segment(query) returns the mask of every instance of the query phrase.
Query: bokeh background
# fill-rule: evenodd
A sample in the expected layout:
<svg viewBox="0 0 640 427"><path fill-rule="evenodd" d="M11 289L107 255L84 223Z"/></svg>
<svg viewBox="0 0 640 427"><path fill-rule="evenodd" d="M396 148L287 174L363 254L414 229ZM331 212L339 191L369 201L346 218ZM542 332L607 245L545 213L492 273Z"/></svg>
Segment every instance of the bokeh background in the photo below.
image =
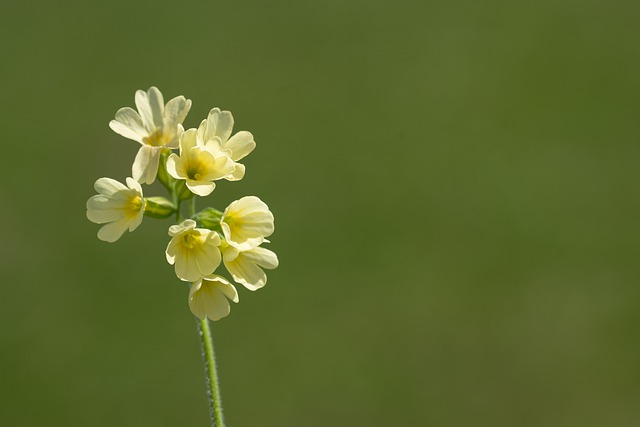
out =
<svg viewBox="0 0 640 427"><path fill-rule="evenodd" d="M126 178L138 145L111 132L106 125L120 106L133 106L134 91L157 85L168 98L183 94L194 101L185 125L195 127L214 106L233 111L237 130L251 130L259 146L245 161L248 173L241 183L222 182L205 204L222 208L243 195L256 194L269 204L277 219L271 246L282 262L264 289L254 293L242 289L229 317L213 325L228 426L640 426L640 122L639 118L640 56L639 3L632 1L336 1L162 1L4 1L0 15L2 139L0 273L0 425L10 427L49 426L205 426L209 423L195 322L187 307L187 290L164 259L169 221L149 220L113 245L96 239L97 226L85 218L85 202L97 177ZM145 193L163 194L156 186Z"/></svg>

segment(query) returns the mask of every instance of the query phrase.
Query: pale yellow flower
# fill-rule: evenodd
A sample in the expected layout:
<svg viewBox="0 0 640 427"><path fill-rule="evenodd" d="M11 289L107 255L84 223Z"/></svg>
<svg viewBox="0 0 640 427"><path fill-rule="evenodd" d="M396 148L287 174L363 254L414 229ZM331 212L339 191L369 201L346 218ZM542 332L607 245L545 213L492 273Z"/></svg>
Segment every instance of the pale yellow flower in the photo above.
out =
<svg viewBox="0 0 640 427"><path fill-rule="evenodd" d="M198 142L200 145L213 144L233 161L235 165L234 171L224 178L230 181L236 181L242 179L245 174L245 166L237 162L245 157L255 149L256 144L252 134L246 131L241 131L231 136L234 120L230 111L222 111L218 108L214 108L210 112L207 119L203 120L198 129Z"/></svg>
<svg viewBox="0 0 640 427"><path fill-rule="evenodd" d="M174 225L169 228L169 234L172 238L166 249L166 259L171 265L175 264L175 268L176 274L181 280L186 281L194 282L212 274L219 265L221 261L221 254L218 246L221 244L221 240L217 232L207 229L195 228L197 223L189 218L178 225Z"/></svg>
<svg viewBox="0 0 640 427"><path fill-rule="evenodd" d="M99 194L91 197L87 202L87 218L91 221L98 224L106 224L98 231L98 238L103 241L114 242L120 238L126 230L133 231L139 226L143 218L145 202L140 184L132 178L126 178L127 186L111 178L100 178L95 183L94 188Z"/></svg>
<svg viewBox="0 0 640 427"><path fill-rule="evenodd" d="M233 285L228 280L221 276L217 275L211 275L193 283L189 295L189 306L193 314L203 321L207 317L211 320L216 321L227 316L230 312L230 305L228 300L238 303L239 299L237 291Z"/></svg>
<svg viewBox="0 0 640 427"><path fill-rule="evenodd" d="M253 196L247 196L231 203L225 210L220 222L222 230L226 239L230 245L236 247L239 251L244 251L260 245L266 237L270 236L274 231L274 218L267 205L257 197Z"/></svg>
<svg viewBox="0 0 640 427"><path fill-rule="evenodd" d="M196 139L196 129L190 129L183 133L180 139L180 156L173 154L170 155L166 162L167 171L173 178L186 180L186 186L194 193L200 196L207 196L214 190L215 186L214 180L220 180L234 171L234 162L225 155L221 153L213 143L205 145L198 145Z"/></svg>
<svg viewBox="0 0 640 427"><path fill-rule="evenodd" d="M191 101L182 96L175 97L165 104L161 93L156 87L152 87L146 92L138 90L135 95L135 102L138 112L128 107L122 108L116 112L115 119L109 123L110 128L120 135L138 142L142 145L135 158L132 168L133 178L142 183L151 184L156 178L161 150L165 148L178 148L179 137L184 131L182 124L191 106Z"/></svg>
<svg viewBox="0 0 640 427"><path fill-rule="evenodd" d="M267 281L267 277L263 269L273 269L277 267L279 263L278 259L275 253L262 247L255 247L246 251L240 251L234 247L223 243L221 248L223 253L223 261L225 266L235 281L243 285L248 289L254 291L264 286Z"/></svg>

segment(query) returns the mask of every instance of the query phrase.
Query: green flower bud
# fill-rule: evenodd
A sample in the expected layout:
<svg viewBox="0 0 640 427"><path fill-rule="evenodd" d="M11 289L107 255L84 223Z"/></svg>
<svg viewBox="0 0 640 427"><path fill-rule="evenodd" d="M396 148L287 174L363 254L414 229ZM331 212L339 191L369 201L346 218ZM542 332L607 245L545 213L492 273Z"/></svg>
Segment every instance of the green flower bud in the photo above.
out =
<svg viewBox="0 0 640 427"><path fill-rule="evenodd" d="M187 200L191 199L194 195L189 189L186 185L186 181L184 180L180 180L176 182L175 188L175 192L179 200Z"/></svg>
<svg viewBox="0 0 640 427"><path fill-rule="evenodd" d="M176 212L176 206L168 200L162 197L149 197L145 199L145 204L144 215L149 217L162 219L170 216Z"/></svg>
<svg viewBox="0 0 640 427"><path fill-rule="evenodd" d="M213 208L209 207L199 212L191 218L201 224L205 228L213 230L221 230L220 221L222 217L223 213Z"/></svg>
<svg viewBox="0 0 640 427"><path fill-rule="evenodd" d="M157 175L157 179L166 187L164 188L170 189L173 184L174 186L175 180L173 177L169 175L166 168L166 164L167 160L171 153L171 149L164 149L161 151L159 165Z"/></svg>

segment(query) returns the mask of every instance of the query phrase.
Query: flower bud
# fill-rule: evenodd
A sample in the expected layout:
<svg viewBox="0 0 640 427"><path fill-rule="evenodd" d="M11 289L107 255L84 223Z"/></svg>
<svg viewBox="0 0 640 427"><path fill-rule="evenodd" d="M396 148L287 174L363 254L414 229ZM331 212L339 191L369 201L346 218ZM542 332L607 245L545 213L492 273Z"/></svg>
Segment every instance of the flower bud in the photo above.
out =
<svg viewBox="0 0 640 427"><path fill-rule="evenodd" d="M200 224L205 228L220 231L220 220L222 217L222 212L210 207L209 207L195 214L192 218Z"/></svg>
<svg viewBox="0 0 640 427"><path fill-rule="evenodd" d="M144 215L147 216L160 219L169 217L177 211L175 205L165 198L161 197L149 197L145 199L146 203L145 204Z"/></svg>
<svg viewBox="0 0 640 427"><path fill-rule="evenodd" d="M167 173L166 165L167 159L171 153L171 150L167 149L163 149L160 156L160 160L157 175L157 179L166 187L164 188L170 189L173 184L174 186L175 179Z"/></svg>
<svg viewBox="0 0 640 427"><path fill-rule="evenodd" d="M178 180L176 183L175 188L175 192L178 198L182 201L191 199L194 195L186 185L186 184L185 180Z"/></svg>

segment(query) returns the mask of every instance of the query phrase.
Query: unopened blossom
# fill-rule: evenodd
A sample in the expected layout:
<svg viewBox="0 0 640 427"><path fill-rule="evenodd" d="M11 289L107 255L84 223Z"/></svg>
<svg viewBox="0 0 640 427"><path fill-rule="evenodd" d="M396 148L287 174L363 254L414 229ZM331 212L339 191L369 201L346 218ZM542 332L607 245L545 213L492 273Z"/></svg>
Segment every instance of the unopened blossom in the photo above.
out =
<svg viewBox="0 0 640 427"><path fill-rule="evenodd" d="M226 240L232 246L241 251L248 250L261 244L265 238L271 235L274 231L274 217L267 205L256 196L247 196L233 202L226 208L220 221L220 224Z"/></svg>
<svg viewBox="0 0 640 427"><path fill-rule="evenodd" d="M237 290L228 280L221 276L217 275L210 275L193 283L189 295L189 306L193 314L203 321L207 317L211 320L216 321L227 316L230 312L230 305L228 300L238 303L239 300Z"/></svg>
<svg viewBox="0 0 640 427"><path fill-rule="evenodd" d="M116 111L115 119L109 123L110 128L120 135L138 142L142 144L135 158L132 168L133 178L142 183L151 184L156 178L161 150L165 148L178 148L179 139L184 130L182 124L191 106L191 101L182 96L175 97L165 104L162 94L156 87L151 87L148 91L138 90L135 95L135 102L138 112L127 106Z"/></svg>
<svg viewBox="0 0 640 427"><path fill-rule="evenodd" d="M264 286L267 281L267 276L263 269L275 269L279 264L278 259L275 253L265 248L259 246L245 251L239 251L238 249L223 242L222 248L224 265L235 281L243 285L248 289L254 291Z"/></svg>
<svg viewBox="0 0 640 427"><path fill-rule="evenodd" d="M105 224L98 232L98 238L103 241L114 242L120 238L126 230L133 231L139 226L143 218L145 202L140 184L132 178L126 178L127 186L111 178L100 178L95 182L94 187L99 194L93 196L86 202L87 218L91 221L98 224Z"/></svg>
<svg viewBox="0 0 640 427"><path fill-rule="evenodd" d="M208 196L215 188L215 184L213 181L221 179L234 172L234 162L220 151L214 142L204 145L198 145L196 139L197 137L195 129L190 129L183 133L180 139L180 156L173 154L170 155L166 162L167 171L174 179L184 179L189 190L200 196Z"/></svg>
<svg viewBox="0 0 640 427"><path fill-rule="evenodd" d="M245 166L237 162L254 150L256 145L252 133L245 131L241 131L232 136L231 135L234 123L233 117L230 111L222 111L218 108L215 108L210 111L208 118L202 121L198 129L198 144L203 145L213 143L226 155L234 162L235 166L234 171L224 178L230 181L236 181L242 179L245 174Z"/></svg>
<svg viewBox="0 0 640 427"><path fill-rule="evenodd" d="M175 264L175 270L176 274L181 280L186 281L195 282L206 276L211 275L219 265L221 261L221 256L219 248L221 240L217 232L208 229L196 228L196 222L188 218L180 224L171 226L168 233L172 238L166 249L166 259L171 265Z"/></svg>

